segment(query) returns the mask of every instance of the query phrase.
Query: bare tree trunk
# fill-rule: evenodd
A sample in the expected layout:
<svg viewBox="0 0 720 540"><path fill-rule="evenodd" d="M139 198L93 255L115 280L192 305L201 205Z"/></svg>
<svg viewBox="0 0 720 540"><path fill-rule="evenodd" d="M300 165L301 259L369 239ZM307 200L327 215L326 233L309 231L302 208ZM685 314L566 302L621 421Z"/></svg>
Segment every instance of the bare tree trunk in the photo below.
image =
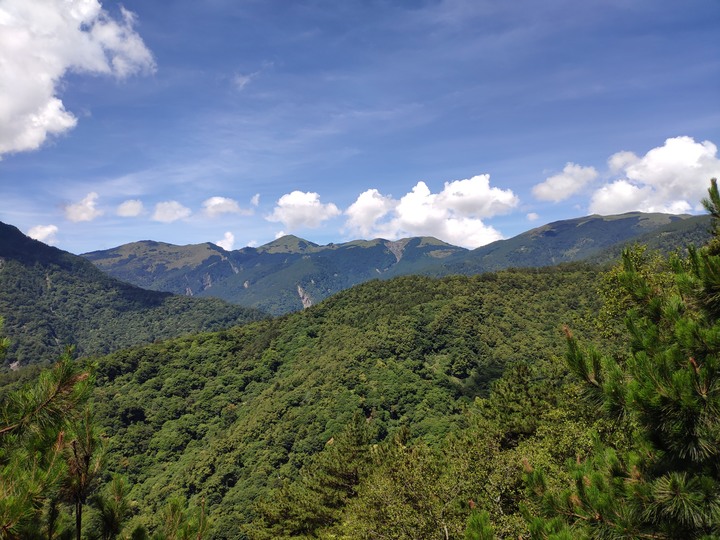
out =
<svg viewBox="0 0 720 540"><path fill-rule="evenodd" d="M76 515L76 540L81 540L82 513L82 502L77 498L75 503Z"/></svg>

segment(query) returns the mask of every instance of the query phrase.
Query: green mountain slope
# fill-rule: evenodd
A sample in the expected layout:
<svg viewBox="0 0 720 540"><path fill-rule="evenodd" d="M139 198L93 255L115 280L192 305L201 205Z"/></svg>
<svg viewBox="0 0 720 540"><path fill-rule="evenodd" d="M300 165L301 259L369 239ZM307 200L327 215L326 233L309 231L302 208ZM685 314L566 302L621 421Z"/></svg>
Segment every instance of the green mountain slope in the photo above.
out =
<svg viewBox="0 0 720 540"><path fill-rule="evenodd" d="M100 361L95 405L99 420L114 437L109 463L129 476L135 487L131 496L145 508L158 508L169 496L178 495L198 506L203 499L214 526L213 538L245 538L243 528L254 516L254 501L296 474L309 457L322 449L358 411L374 421L380 440L403 426L410 427L412 437L438 442L465 420L464 409L476 395L482 395L510 361L532 361L561 353L560 324L567 323L582 332L586 314L597 310L593 270L576 267L537 270L518 270L480 276L437 279L416 276L366 282L299 313L216 333L193 336L116 353Z"/></svg>
<svg viewBox="0 0 720 540"><path fill-rule="evenodd" d="M280 314L302 309L340 291L373 278L420 273L440 260L467 251L432 238L412 238L392 242L380 239L319 246L294 236L288 235L263 246L227 252L211 244L176 246L151 242L139 242L108 250L88 253L83 255L110 275L147 288L185 294L218 297L234 303L258 308L269 313Z"/></svg>
<svg viewBox="0 0 720 540"><path fill-rule="evenodd" d="M44 362L56 359L66 345L75 345L77 353L82 355L107 353L122 348L203 330L219 329L261 318L260 312L228 304L217 299L194 299L141 289L113 278L100 271L87 260L28 238L14 227L0 223L0 314L5 320L4 331L12 343L5 362L22 364Z"/></svg>
<svg viewBox="0 0 720 540"><path fill-rule="evenodd" d="M294 236L286 236L258 248L246 248L228 252L212 244L177 246L146 241L83 255L112 276L143 287L182 294L218 297L237 304L254 307L273 314L281 314L307 307L335 293L371 279L413 274L439 276L458 274L470 275L504 268L545 266L593 258L596 262L611 260L619 256L621 246L633 241L640 241L663 251L681 247L688 243L704 243L709 236L709 218L705 216L676 216L664 214L644 214L636 212L617 216L592 216L552 223L511 238L470 251L427 237L390 241L379 239L321 246Z"/></svg>
<svg viewBox="0 0 720 540"><path fill-rule="evenodd" d="M511 267L538 267L588 259L609 260L619 256L623 246L630 242L640 242L665 252L682 247L691 242L704 243L709 237L710 217L706 216L655 214L633 212L614 216L601 216L595 215L547 224L507 240L498 241L476 249L462 257L455 257L444 266L445 271L468 274Z"/></svg>

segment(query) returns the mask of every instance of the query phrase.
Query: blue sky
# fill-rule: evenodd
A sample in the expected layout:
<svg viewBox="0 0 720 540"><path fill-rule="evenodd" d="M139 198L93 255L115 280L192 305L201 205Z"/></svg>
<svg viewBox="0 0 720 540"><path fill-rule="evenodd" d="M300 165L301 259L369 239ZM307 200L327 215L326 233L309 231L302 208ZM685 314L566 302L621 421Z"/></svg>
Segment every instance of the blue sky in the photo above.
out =
<svg viewBox="0 0 720 540"><path fill-rule="evenodd" d="M322 244L360 238L432 235L457 245L475 247L552 221L594 213L609 214L631 211L695 212L712 176L720 176L720 39L720 3L716 0L491 1L471 0L388 1L190 0L102 2L95 0L0 0L0 219L41 240L78 254L147 238L177 244L217 242L229 249L263 244L286 232Z"/></svg>

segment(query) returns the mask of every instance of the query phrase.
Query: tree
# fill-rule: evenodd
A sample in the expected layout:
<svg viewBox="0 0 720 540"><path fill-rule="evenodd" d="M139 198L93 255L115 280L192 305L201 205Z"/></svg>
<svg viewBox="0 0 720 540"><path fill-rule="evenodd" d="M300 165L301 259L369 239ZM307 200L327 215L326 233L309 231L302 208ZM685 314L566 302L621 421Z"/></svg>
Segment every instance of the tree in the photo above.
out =
<svg viewBox="0 0 720 540"><path fill-rule="evenodd" d="M110 482L105 489L105 493L99 493L93 497L93 502L98 511L100 523L100 535L103 540L114 540L120 533L125 522L131 514L131 506L128 497L129 488L124 478L118 474L114 474Z"/></svg>
<svg viewBox="0 0 720 540"><path fill-rule="evenodd" d="M65 469L63 457L66 441L66 431L69 423L78 418L78 412L87 399L92 387L92 378L90 372L82 369L71 359L71 350L68 350L53 368L42 373L36 382L10 394L0 407L0 538L29 537L28 529L38 529L39 517L44 503L56 494Z"/></svg>
<svg viewBox="0 0 720 540"><path fill-rule="evenodd" d="M90 409L86 407L81 418L72 427L72 438L65 448L65 455L67 466L67 472L62 484L62 493L69 502L74 505L76 525L76 539L81 540L83 508L89 495L94 487L102 465L102 442L94 426Z"/></svg>
<svg viewBox="0 0 720 540"><path fill-rule="evenodd" d="M359 411L342 431L331 439L313 461L301 470L300 478L296 482L286 484L256 506L261 518L251 526L250 537L258 539L315 536L319 530L335 525L341 518L342 512L350 500L356 497L358 487L370 462L369 445L374 436L375 426Z"/></svg>
<svg viewBox="0 0 720 540"><path fill-rule="evenodd" d="M630 350L625 358L603 355L592 349L584 350L568 330L567 362L572 371L584 381L586 398L597 404L606 415L623 423L632 432L634 444L626 448L599 443L594 456L573 466L575 485L560 495L545 491L543 473L528 468L528 485L543 497L548 517L532 520L531 529L534 538L634 538L703 539L720 537L720 256L714 248L716 237L709 249L689 249L688 260L672 259L674 286L662 289L654 286L638 269L628 252L624 254L620 281L633 303L626 317ZM720 201L716 183L713 179L705 205L715 219L715 231L719 231Z"/></svg>

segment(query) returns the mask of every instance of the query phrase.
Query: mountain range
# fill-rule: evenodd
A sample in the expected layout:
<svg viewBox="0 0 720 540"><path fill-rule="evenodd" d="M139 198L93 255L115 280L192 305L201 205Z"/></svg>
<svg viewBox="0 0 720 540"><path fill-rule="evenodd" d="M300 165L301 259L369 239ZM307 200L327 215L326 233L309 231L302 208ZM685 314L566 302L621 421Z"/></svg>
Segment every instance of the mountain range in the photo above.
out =
<svg viewBox="0 0 720 540"><path fill-rule="evenodd" d="M626 243L636 241L665 252L681 248L688 243L703 244L709 237L709 217L634 212L615 216L590 216L551 223L506 240L501 240L473 250L457 247L431 237L416 237L390 241L384 239L360 240L322 246L292 235L285 236L259 247L227 251L212 243L180 246L152 241L141 241L82 255L106 273L140 287L190 296L211 296L276 315L302 309L342 290L372 279L387 279L402 275L425 275L438 277L456 274L470 275L512 267L538 267L590 259L597 263L615 259Z"/></svg>

